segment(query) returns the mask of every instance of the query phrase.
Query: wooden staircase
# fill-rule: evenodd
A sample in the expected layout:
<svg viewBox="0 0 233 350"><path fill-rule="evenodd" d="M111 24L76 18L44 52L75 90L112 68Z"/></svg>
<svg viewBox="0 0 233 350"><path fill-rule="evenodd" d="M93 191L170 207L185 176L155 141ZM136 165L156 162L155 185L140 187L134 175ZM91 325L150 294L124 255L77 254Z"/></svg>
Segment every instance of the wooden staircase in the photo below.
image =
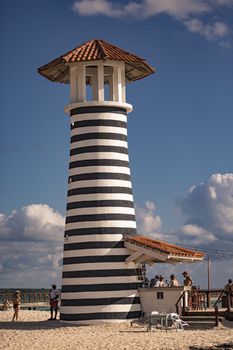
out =
<svg viewBox="0 0 233 350"><path fill-rule="evenodd" d="M210 329L216 326L215 315L215 311L213 310L200 310L196 311L186 311L185 315L181 316L182 320L183 320L189 324L189 328L192 329ZM224 317L224 311L222 310L223 311L219 311L219 322L223 322L222 321Z"/></svg>
<svg viewBox="0 0 233 350"><path fill-rule="evenodd" d="M207 329L212 328L219 325L220 322L221 324L224 318L229 321L233 321L233 312L230 306L231 301L229 295L224 305L224 299L225 289L221 290L198 290L198 294L193 294L191 300L191 305L192 309L186 312L185 304L186 306L185 295L185 291L181 294L175 305L176 306L177 314L182 314L181 318L187 323L189 324L189 328L194 329ZM217 299L213 305L213 307L210 307L211 303L211 293L214 293ZM218 305L222 301L222 308L220 309ZM183 303L180 302L183 301Z"/></svg>

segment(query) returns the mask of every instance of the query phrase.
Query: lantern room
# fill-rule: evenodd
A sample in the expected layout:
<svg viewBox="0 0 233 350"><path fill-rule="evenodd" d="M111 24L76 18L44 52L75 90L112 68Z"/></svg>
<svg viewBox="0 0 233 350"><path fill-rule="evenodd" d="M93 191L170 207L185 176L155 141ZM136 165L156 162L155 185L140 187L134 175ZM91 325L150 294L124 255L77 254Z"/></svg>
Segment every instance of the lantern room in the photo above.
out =
<svg viewBox="0 0 233 350"><path fill-rule="evenodd" d="M39 73L54 82L70 83L70 103L81 103L89 101L96 101L100 102L109 101L121 103L126 103L126 83L140 79L154 73L155 69L148 64L144 59L137 56L99 39L94 39L72 50L38 69Z"/></svg>

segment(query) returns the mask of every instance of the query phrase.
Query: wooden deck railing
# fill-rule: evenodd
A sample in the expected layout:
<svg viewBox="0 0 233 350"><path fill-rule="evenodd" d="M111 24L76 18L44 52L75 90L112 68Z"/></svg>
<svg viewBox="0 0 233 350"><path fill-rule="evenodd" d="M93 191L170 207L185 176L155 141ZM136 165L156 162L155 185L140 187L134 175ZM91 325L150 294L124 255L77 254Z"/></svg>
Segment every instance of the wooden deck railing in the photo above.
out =
<svg viewBox="0 0 233 350"><path fill-rule="evenodd" d="M215 302L212 301L215 300L216 297L219 301L220 303L223 294L221 289L203 290L199 289L197 291L197 299L194 303L190 305L192 309L195 309L200 310L208 308L215 307Z"/></svg>
<svg viewBox="0 0 233 350"><path fill-rule="evenodd" d="M193 294L191 289L186 300L187 302L188 300L188 305L185 305L185 292L182 293L177 301L175 305L176 306L176 310L179 315L186 314L184 313L188 310L204 310L207 308L214 308L216 313L217 313L218 309L218 304L222 301L224 293L224 290L219 289L207 290L203 290L197 289ZM227 305L227 310L230 311L230 296L228 296ZM181 310L181 306L182 304L182 308ZM183 304L182 302L183 299Z"/></svg>
<svg viewBox="0 0 233 350"><path fill-rule="evenodd" d="M175 304L176 309L176 313L181 316L182 315L184 315L186 310L185 309L185 293L187 292L183 291L182 293ZM181 308L181 300L183 301L182 306L182 311Z"/></svg>

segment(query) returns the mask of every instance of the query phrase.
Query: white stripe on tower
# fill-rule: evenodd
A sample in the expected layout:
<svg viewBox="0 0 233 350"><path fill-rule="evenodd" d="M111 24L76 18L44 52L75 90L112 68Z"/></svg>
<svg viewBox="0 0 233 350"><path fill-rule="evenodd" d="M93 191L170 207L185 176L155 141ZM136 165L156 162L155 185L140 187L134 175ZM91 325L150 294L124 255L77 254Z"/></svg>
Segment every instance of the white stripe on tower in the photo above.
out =
<svg viewBox="0 0 233 350"><path fill-rule="evenodd" d="M93 107L71 109L71 140L69 170L68 193L64 249L63 274L61 301L61 320L79 323L89 323L130 319L139 317L141 310L137 289L140 285L138 278L138 266L134 263L125 264L125 260L129 252L124 246L123 235L136 234L136 226L128 155L126 110L117 106L104 107L98 106L98 111Z"/></svg>

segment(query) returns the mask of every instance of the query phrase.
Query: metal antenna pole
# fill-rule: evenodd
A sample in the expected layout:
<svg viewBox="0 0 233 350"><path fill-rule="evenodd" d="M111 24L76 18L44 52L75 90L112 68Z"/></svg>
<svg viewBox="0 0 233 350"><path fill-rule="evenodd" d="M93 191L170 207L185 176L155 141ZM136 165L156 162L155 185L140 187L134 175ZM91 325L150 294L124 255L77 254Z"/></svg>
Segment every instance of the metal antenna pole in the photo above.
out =
<svg viewBox="0 0 233 350"><path fill-rule="evenodd" d="M208 265L208 292L207 296L208 294L207 299L207 307L210 307L210 292L211 288L210 273L210 264L211 266L210 262L210 258L208 255L207 259Z"/></svg>

